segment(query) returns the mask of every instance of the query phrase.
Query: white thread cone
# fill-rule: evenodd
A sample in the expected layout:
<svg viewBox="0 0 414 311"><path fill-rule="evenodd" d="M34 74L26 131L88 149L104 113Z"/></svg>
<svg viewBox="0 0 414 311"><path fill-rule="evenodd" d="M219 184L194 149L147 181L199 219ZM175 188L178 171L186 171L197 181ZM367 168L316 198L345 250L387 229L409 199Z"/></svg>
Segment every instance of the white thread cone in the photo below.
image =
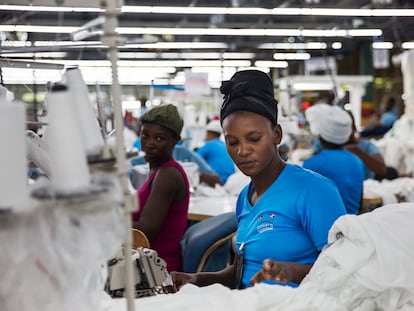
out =
<svg viewBox="0 0 414 311"><path fill-rule="evenodd" d="M87 155L99 155L104 144L104 142L97 118L94 110L89 98L88 90L82 76L79 68L75 67L67 69L63 77L64 84L67 84L71 99L71 102L74 106L81 130L83 144Z"/></svg>
<svg viewBox="0 0 414 311"><path fill-rule="evenodd" d="M65 85L60 84L53 87L47 96L46 100L47 104L49 125L47 133L47 140L49 148L50 158L51 163L50 168L51 181L56 193L65 195L86 192L90 182L90 176L88 167L86 154L83 145L80 129L79 122L77 122L75 108L70 97L70 93Z"/></svg>
<svg viewBox="0 0 414 311"><path fill-rule="evenodd" d="M9 103L4 96L0 101L0 144L1 148L0 157L0 170L1 174L0 183L0 209L12 209L17 211L23 208L28 198L27 175L26 145L25 138L25 108L23 103Z"/></svg>

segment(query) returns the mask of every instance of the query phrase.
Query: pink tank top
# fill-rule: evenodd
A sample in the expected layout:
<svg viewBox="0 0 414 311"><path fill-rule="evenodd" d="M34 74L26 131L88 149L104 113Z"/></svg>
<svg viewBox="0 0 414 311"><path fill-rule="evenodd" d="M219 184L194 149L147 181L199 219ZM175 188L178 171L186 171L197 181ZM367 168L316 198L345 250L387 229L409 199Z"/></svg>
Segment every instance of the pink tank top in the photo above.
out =
<svg viewBox="0 0 414 311"><path fill-rule="evenodd" d="M140 206L144 208L150 194L151 188L151 183L160 169L167 166L172 166L178 169L184 178L186 185L186 195L184 199L178 202L172 204L157 236L150 244L151 249L156 250L159 256L167 262L167 271L182 271L182 262L181 241L187 225L188 217L188 209L190 196L189 187L189 182L186 173L180 164L174 160L170 160L165 163L156 169L154 171L142 185L138 190L138 198ZM138 221L143 209L142 209L132 214L133 221Z"/></svg>

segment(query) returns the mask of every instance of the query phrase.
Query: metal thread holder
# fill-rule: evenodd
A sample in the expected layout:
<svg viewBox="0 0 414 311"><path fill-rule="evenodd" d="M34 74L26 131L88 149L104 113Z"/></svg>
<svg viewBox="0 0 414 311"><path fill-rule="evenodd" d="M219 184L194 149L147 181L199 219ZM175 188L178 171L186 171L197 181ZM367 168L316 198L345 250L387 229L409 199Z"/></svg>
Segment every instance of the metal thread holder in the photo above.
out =
<svg viewBox="0 0 414 311"><path fill-rule="evenodd" d="M112 71L112 87L111 85L113 107L114 111L116 134L116 159L118 176L123 192L124 200L126 235L125 242L125 273L127 308L128 311L135 311L134 296L133 272L132 261L132 253L130 245L132 244L132 229L131 212L137 207L136 196L131 194L128 185L128 181L126 159L123 132L123 124L121 96L121 89L118 78L118 69L117 65L118 55L118 50L117 46L124 41L116 34L115 30L118 25L117 17L121 13L118 8L122 7L123 0L114 0L112 1L102 1L101 6L105 10L103 14L105 18L104 27L104 33L102 39L102 43L108 46L108 55L110 59Z"/></svg>

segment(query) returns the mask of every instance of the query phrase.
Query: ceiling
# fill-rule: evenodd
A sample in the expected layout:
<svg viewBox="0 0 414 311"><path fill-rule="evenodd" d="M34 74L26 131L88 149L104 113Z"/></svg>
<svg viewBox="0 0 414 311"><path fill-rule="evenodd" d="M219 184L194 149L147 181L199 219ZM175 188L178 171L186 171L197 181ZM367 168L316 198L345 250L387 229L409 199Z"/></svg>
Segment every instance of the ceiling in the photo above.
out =
<svg viewBox="0 0 414 311"><path fill-rule="evenodd" d="M401 43L414 40L414 32L409 30L414 28L413 12L404 17L390 16L366 16L366 10L403 9L405 13L413 11L414 5L413 1L379 0L220 0L155 1L144 1L124 0L123 5L127 7L135 6L148 7L220 8L220 11L206 14L172 14L168 11L161 13L140 13L122 12L118 17L118 26L123 29L122 36L127 42L119 47L120 59L135 60L141 58L145 60L164 60L171 59L175 61L188 59L188 54L176 54L190 52L231 53L235 52L252 53L248 56L239 54L239 58L247 58L253 66L255 60L275 61L273 53L289 53L308 52L310 57L329 56L341 57L354 53L361 45L375 41L388 41L394 43L394 50L402 51ZM46 62L64 60L108 60L107 49L101 44L97 44L101 37L92 31L102 30L102 25L87 28L91 32L88 37L75 42L73 35L83 26L101 16L102 12L49 12L45 10L31 11L1 5L16 5L33 4L33 6L50 4L56 7L71 7L91 5L95 1L35 0L0 0L0 28L10 26L31 26L23 31L2 31L0 57L7 60L22 59L23 53L32 52L37 53L24 56L28 59ZM381 36L323 35L307 35L300 30L339 30L371 29L379 29L383 32ZM361 14L333 16L317 15L306 15L305 8L330 8L357 9ZM309 42L321 42L327 45L324 49L287 49L273 44L280 43L307 43ZM228 8L258 8L269 9L266 14L227 14ZM51 28L34 33L34 26L64 26L75 27L61 32L52 32ZM244 35L226 34L217 34L213 31L221 29L243 29L251 32ZM184 42L184 46L177 48L153 47L153 43L173 43ZM267 34L263 31L271 29L284 29L281 34ZM297 9L288 15L277 13L290 8ZM194 47L194 43L206 43L205 48L199 49ZM191 33L176 34L189 28L197 28ZM27 42L24 48L14 45L16 41ZM223 58L223 54L211 54L213 59L217 57ZM61 52L54 56L43 52ZM332 44L340 42L339 48L333 48ZM131 30L127 34L126 27L138 27ZM238 59L238 56L226 55L232 59ZM289 60L289 66L299 61ZM188 65L177 63L177 67L184 67ZM214 47L213 43L221 43L219 47ZM272 45L264 49L264 43ZM131 51L135 54L123 54ZM206 57L199 55L200 60Z"/></svg>

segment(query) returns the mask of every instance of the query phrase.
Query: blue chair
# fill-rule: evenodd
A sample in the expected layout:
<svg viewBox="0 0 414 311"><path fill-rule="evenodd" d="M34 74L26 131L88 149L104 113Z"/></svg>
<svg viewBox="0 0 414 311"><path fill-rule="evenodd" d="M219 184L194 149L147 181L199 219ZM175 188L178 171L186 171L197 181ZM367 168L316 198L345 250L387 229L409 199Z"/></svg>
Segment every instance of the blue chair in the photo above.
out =
<svg viewBox="0 0 414 311"><path fill-rule="evenodd" d="M215 173L215 172L205 160L197 153L181 145L176 145L173 150L173 154L174 158L176 161L187 162L193 162L197 164L199 168L200 172L207 173Z"/></svg>
<svg viewBox="0 0 414 311"><path fill-rule="evenodd" d="M236 232L237 228L237 222L235 212L229 212L205 219L189 227L186 231L181 242L183 257L183 271L189 273L205 271L211 272L220 270L226 267L230 260L232 248L232 239Z"/></svg>

